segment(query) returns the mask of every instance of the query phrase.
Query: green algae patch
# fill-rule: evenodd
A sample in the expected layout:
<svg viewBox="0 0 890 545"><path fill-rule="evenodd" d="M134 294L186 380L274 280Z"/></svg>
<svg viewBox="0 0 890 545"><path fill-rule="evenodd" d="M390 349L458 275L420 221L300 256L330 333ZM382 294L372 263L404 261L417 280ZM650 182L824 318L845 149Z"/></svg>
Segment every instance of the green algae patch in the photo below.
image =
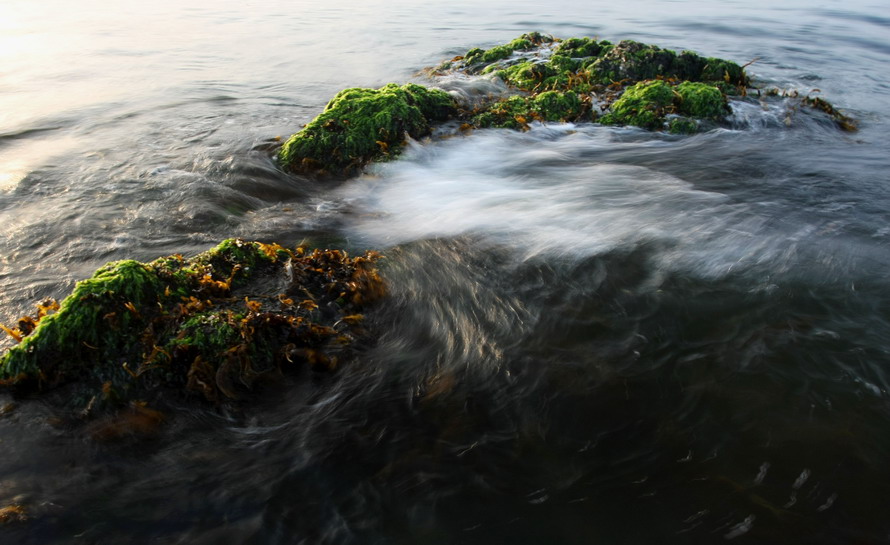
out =
<svg viewBox="0 0 890 545"><path fill-rule="evenodd" d="M654 81L641 82L626 89L619 99L613 103L610 112L599 119L601 123L609 125L630 125L648 129L656 129L660 128L666 115L674 110L675 93L669 84L661 80Z"/></svg>
<svg viewBox="0 0 890 545"><path fill-rule="evenodd" d="M555 38L531 40L525 35L509 43L484 51L477 48L469 50L466 55L440 65L436 71L457 69L472 73L496 73L509 84L526 91L545 90L565 90L582 82L589 86L617 84L626 85L657 78L684 81L709 82L730 87L748 85L749 81L743 67L729 60L702 56L690 51L677 52L630 40L624 40L614 44L606 40L598 41L592 38L572 38L561 40Z"/></svg>
<svg viewBox="0 0 890 545"><path fill-rule="evenodd" d="M329 102L324 111L300 131L289 138L279 151L278 158L284 168L295 172L339 175L352 173L372 161L389 158L397 154L406 137L419 138L429 134L434 123L444 121L456 113L456 106L451 96L444 91L415 84L398 85L389 84L379 89L355 88L342 90Z"/></svg>
<svg viewBox="0 0 890 545"><path fill-rule="evenodd" d="M544 44L548 44L553 42L553 38L536 32L525 34L517 38L506 44L493 47L487 50L476 48L469 49L463 57L454 60L461 61L462 66L469 68L472 72L474 66L478 68L475 72L480 72L481 70L495 62L509 58L517 51L527 51Z"/></svg>
<svg viewBox="0 0 890 545"><path fill-rule="evenodd" d="M676 134L689 134L697 131L696 119L718 120L731 113L726 97L717 87L703 83L685 81L675 86L664 80L651 80L638 83L625 89L622 95L612 104L609 112L600 118L600 122L607 125L628 125L653 130L663 129L667 123L669 132ZM682 117L667 121L667 117L673 113Z"/></svg>
<svg viewBox="0 0 890 545"><path fill-rule="evenodd" d="M696 120L681 116L677 116L668 120L668 132L672 134L684 135L693 134L698 132L698 124Z"/></svg>
<svg viewBox="0 0 890 545"><path fill-rule="evenodd" d="M749 80L742 66L727 60L702 56L690 51L674 51L626 39L617 43L587 37L563 39L524 36L490 50L473 49L433 70L432 75L461 71L470 74L491 74L526 95L495 100L470 112L470 123L477 127L494 127L525 129L530 121L571 121L600 119L604 124L637 126L653 130L667 129L686 134L702 120L717 121L732 113L727 101L727 94L744 96ZM553 101L553 97L576 96L581 107L566 108L563 100ZM666 120L667 115L681 115L690 121L675 122L672 130ZM538 101L541 96L549 97L547 101Z"/></svg>
<svg viewBox="0 0 890 545"><path fill-rule="evenodd" d="M581 38L571 38L561 41L555 51L555 55L558 55L571 58L583 58L596 57L606 48L611 47L611 43L605 40L601 41L587 37Z"/></svg>
<svg viewBox="0 0 890 545"><path fill-rule="evenodd" d="M532 96L525 96L515 95L496 103L472 118L472 123L476 126L482 128L506 128L523 130L528 128L528 124L534 121L567 122L581 120L584 115L589 114L589 104L585 104L577 94L570 91L562 93L555 91L548 91Z"/></svg>
<svg viewBox="0 0 890 545"><path fill-rule="evenodd" d="M678 108L681 113L690 117L704 119L719 119L731 113L726 97L717 87L703 83L685 81L676 86L676 91L681 101Z"/></svg>
<svg viewBox="0 0 890 545"><path fill-rule="evenodd" d="M135 308L155 304L157 292L163 293L160 280L148 266L135 261L122 261L101 267L90 279L79 282L71 295L62 302L58 311L41 319L34 330L0 360L0 381L17 383L22 381L51 382L56 376L72 374L77 366L71 362L111 356L113 352L108 343L121 336L137 334L145 325ZM41 364L43 353L48 356Z"/></svg>
<svg viewBox="0 0 890 545"><path fill-rule="evenodd" d="M619 42L616 46L609 48L602 54L586 65L586 69L593 74L593 78L598 82L604 84L626 81L636 82L642 80L652 79L659 76L668 77L673 76L672 64L676 56L672 51L628 40Z"/></svg>
<svg viewBox="0 0 890 545"><path fill-rule="evenodd" d="M596 81L605 84L624 81L633 82L650 79L661 78L703 82L722 82L735 86L747 86L748 79L742 67L731 61L714 58L707 58L690 51L684 51L679 54L671 50L630 40L624 40L610 48L586 65Z"/></svg>
<svg viewBox="0 0 890 545"><path fill-rule="evenodd" d="M245 397L258 386L278 381L284 372L301 368L333 369L341 359L351 357L351 350L364 336L362 309L385 295L385 287L374 264L380 256L372 252L354 258L339 250L288 249L277 245L231 239L188 260L178 255L160 258L150 263L120 261L103 266L91 278L79 282L62 304L38 306L48 310L28 320L36 325L29 331L6 327L22 340L0 358L0 384L22 391L42 391L73 383L80 385L71 401L92 407L113 406L163 392L178 392L214 402Z"/></svg>

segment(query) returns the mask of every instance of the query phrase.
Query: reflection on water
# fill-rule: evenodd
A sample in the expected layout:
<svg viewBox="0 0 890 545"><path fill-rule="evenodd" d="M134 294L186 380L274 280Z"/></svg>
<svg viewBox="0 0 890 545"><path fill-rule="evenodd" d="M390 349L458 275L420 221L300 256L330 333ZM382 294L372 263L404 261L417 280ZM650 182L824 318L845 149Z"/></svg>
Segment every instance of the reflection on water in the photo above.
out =
<svg viewBox="0 0 890 545"><path fill-rule="evenodd" d="M224 0L203 7L168 1L111 8L107 3L9 0L0 7L0 320L7 323L44 296L60 297L107 260L200 252L227 236L384 250L390 300L365 316L378 341L334 376L300 374L250 407L183 407L151 438L106 445L90 441L88 427L60 419L52 399L0 400L0 506L25 505L30 522L0 526L0 541L20 543L544 543L737 542L878 543L887 542L889 333L886 122L890 91L880 76L887 59L883 7L863 1L830 10L807 2L629 3L582 6L565 1L425 2L300 2L298 7ZM267 150L311 118L342 87L409 80L421 68L480 45L493 45L530 30L643 41L748 62L754 75L766 83L819 92L863 121L861 133L846 135L787 101L737 100L731 127L685 138L591 125L536 125L527 133L485 131L413 144L401 158L342 184L314 182L281 173ZM496 83L438 81L453 90L497 91Z"/></svg>

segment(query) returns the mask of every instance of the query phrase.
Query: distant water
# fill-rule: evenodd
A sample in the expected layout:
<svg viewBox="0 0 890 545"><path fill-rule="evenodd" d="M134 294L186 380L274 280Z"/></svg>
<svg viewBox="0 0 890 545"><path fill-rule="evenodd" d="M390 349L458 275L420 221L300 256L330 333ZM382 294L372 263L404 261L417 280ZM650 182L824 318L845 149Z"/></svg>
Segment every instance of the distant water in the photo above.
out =
<svg viewBox="0 0 890 545"><path fill-rule="evenodd" d="M296 377L288 392L239 413L187 407L151 441L108 446L88 440L83 430L54 426L55 409L40 399L24 400L0 422L0 507L21 502L31 515L28 523L0 527L0 541L14 543L713 543L890 543L890 486L890 194L889 85L890 18L881 2L627 2L579 7L573 2L233 2L72 3L7 0L0 6L0 320L8 324L44 296L63 297L75 283L109 260L199 252L232 235L293 245L301 241L382 251L392 298L367 316L380 339L358 362L323 380ZM861 122L859 133L842 133L787 101L734 103L731 126L686 138L590 124L536 124L526 133L492 130L411 145L401 158L342 184L323 184L281 173L269 149L315 116L340 88L411 81L457 88L461 83L426 80L418 71L476 46L495 46L533 29L554 35L636 40L746 62L757 81L823 96Z"/></svg>

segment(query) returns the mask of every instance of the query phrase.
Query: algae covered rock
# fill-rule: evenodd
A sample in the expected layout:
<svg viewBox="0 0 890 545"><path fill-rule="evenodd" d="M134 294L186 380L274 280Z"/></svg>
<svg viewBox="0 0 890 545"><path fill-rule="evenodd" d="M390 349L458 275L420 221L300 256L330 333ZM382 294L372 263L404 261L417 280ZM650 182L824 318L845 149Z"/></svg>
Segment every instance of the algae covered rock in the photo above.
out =
<svg viewBox="0 0 890 545"><path fill-rule="evenodd" d="M721 82L735 86L746 86L748 81L743 68L734 62L716 58L706 58L689 51L684 51L679 54L670 50L629 40L624 40L613 46L609 45L603 46L596 58L587 64L586 68L598 82L605 84L624 81L635 82L651 79L659 78L706 82Z"/></svg>
<svg viewBox="0 0 890 545"><path fill-rule="evenodd" d="M579 121L582 116L590 111L589 101L585 102L575 93L571 91L562 92L554 91L548 91L532 96L523 96L515 95L491 105L484 111L474 116L471 121L476 126L482 128L494 127L501 128L524 129L531 121L545 121L556 122Z"/></svg>
<svg viewBox="0 0 890 545"><path fill-rule="evenodd" d="M285 169L302 172L340 174L355 171L371 161L387 158L396 153L406 137L419 138L430 133L432 124L446 120L456 112L454 99L444 91L411 83L404 85L390 84L378 89L354 88L341 91L329 102L322 113L284 143L278 155L280 163Z"/></svg>
<svg viewBox="0 0 890 545"><path fill-rule="evenodd" d="M632 125L649 129L656 129L660 127L663 119L673 105L674 99L674 92L668 84L661 80L641 82L627 88L621 96L612 104L611 111L599 120L604 124L611 124Z"/></svg>
<svg viewBox="0 0 890 545"><path fill-rule="evenodd" d="M678 52L630 40L614 43L587 37L564 39L533 32L488 49L476 47L426 72L433 78L455 73L464 78L499 78L516 94L485 97L481 103L462 104L443 90L414 84L390 84L378 89L348 88L335 96L320 115L287 140L277 154L281 167L293 172L340 176L353 174L371 161L385 160L397 154L406 137L417 138L429 134L434 125L452 118L463 123L462 128L503 128L526 130L531 122L601 122L607 125L631 125L654 131L663 130L678 134L688 134L723 123L730 114L729 95L740 101L749 94L751 82L743 66L729 60L703 56L691 51ZM825 112L842 130L855 130L855 123L822 99L801 98L800 105Z"/></svg>
<svg viewBox="0 0 890 545"><path fill-rule="evenodd" d="M723 123L732 112L728 99L745 100L749 93L761 96L761 92L753 87L744 67L730 60L703 56L691 51L675 51L625 39L617 43L587 37L562 39L533 33L524 35L506 44L485 50L475 48L431 70L433 76L456 72L494 76L521 93L522 99L512 97L495 99L469 113L470 123L479 128L496 127L526 130L528 121L598 121L610 125L630 125L656 131L663 130L679 134L688 134ZM803 98L798 103L803 106L824 112L843 130L855 130L855 123L822 99ZM582 105L580 113L566 109L561 101L551 101L552 110L536 100L543 93L575 94Z"/></svg>
<svg viewBox="0 0 890 545"><path fill-rule="evenodd" d="M276 380L286 371L306 366L318 369L332 369L363 335L361 309L384 295L385 289L374 265L379 256L371 252L354 258L339 250L287 249L277 245L231 239L188 260L177 254L150 262L120 261L103 266L89 279L79 282L55 313L36 316L36 327L0 359L0 384L23 390L43 390L73 382L82 383L86 398L78 401L113 405L161 390L186 392L210 401L239 398L261 384Z"/></svg>
<svg viewBox="0 0 890 545"><path fill-rule="evenodd" d="M637 83L625 89L622 95L612 104L609 112L600 118L601 123L611 125L630 125L653 130L664 127L667 116L674 113L683 116L684 122L676 121L669 124L670 131L676 133L686 133L695 132L696 123L692 119L717 120L731 113L725 95L716 87L703 83L685 81L674 87L663 80L650 80Z"/></svg>
<svg viewBox="0 0 890 545"><path fill-rule="evenodd" d="M570 38L565 40L528 33L507 44L486 50L474 49L438 67L433 73L441 74L445 71L463 71L469 74L493 74L524 94L494 101L472 112L469 122L480 128L494 127L524 129L530 121L599 121L613 125L631 125L652 130L668 129L673 132L694 133L701 120L717 121L731 113L726 93L743 94L748 78L743 68L732 61L702 56L689 51L677 52L629 40L615 44L590 38ZM684 116L685 122L674 121L674 116Z"/></svg>
<svg viewBox="0 0 890 545"><path fill-rule="evenodd" d="M498 45L486 50L476 47L469 50L463 55L442 63L435 70L446 70L454 68L464 69L471 73L479 73L494 62L509 58L517 52L526 51L554 42L554 37L535 32L530 32L519 37L506 44Z"/></svg>

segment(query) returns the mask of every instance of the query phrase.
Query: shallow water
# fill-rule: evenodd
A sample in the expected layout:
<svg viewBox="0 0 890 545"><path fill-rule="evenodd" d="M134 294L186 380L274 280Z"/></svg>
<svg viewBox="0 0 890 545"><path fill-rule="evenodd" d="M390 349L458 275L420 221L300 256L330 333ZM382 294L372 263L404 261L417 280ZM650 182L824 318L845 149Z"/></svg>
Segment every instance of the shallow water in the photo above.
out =
<svg viewBox="0 0 890 545"><path fill-rule="evenodd" d="M367 316L379 339L354 364L329 377L296 376L287 391L240 412L186 407L150 441L98 445L83 429L58 426L51 402L26 399L0 421L0 505L24 504L31 521L0 528L13 543L441 543L738 542L881 543L890 541L885 509L890 493L890 463L888 225L890 157L885 112L890 104L886 10L879 3L637 2L579 8L567 2L380 2L218 3L204 7L164 1L109 9L103 2L10 2L0 7L0 320L7 324L44 296L63 297L75 283L109 260L198 252L231 235L291 245L301 241L383 251L391 298ZM269 146L309 121L340 88L424 79L417 71L474 47L505 42L530 29L565 37L628 38L747 62L759 82L818 93L860 120L860 132L845 134L787 102L735 102L732 126L685 138L595 125L535 125L526 133L489 130L413 144L401 158L342 184L321 184L282 174L270 158Z"/></svg>

